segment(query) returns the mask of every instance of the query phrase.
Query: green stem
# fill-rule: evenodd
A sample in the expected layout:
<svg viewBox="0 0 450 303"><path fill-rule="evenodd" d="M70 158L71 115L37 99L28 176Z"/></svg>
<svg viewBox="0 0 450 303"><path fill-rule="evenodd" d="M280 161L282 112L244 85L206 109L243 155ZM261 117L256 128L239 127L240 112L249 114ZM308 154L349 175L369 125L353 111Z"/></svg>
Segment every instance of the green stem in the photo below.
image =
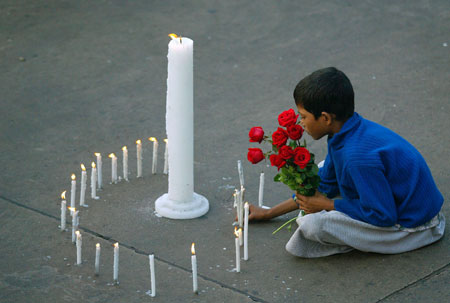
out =
<svg viewBox="0 0 450 303"><path fill-rule="evenodd" d="M273 235L279 231L287 225L298 218L299 217L295 217L291 219L285 223L272 233Z"/></svg>

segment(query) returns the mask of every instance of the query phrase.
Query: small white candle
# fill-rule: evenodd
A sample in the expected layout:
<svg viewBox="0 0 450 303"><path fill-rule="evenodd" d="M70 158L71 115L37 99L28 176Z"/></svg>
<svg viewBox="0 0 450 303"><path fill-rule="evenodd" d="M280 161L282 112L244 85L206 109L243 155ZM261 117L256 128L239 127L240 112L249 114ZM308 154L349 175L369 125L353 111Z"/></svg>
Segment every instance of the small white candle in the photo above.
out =
<svg viewBox="0 0 450 303"><path fill-rule="evenodd" d="M94 199L98 199L97 194L96 196L97 183L97 170L95 162L92 162L91 165L92 169L91 174L91 198Z"/></svg>
<svg viewBox="0 0 450 303"><path fill-rule="evenodd" d="M122 147L123 155L123 174L124 180L128 181L128 151L126 146L124 146Z"/></svg>
<svg viewBox="0 0 450 303"><path fill-rule="evenodd" d="M76 239L75 231L77 230L79 221L78 218L79 211L76 210L76 208L72 208L72 207L70 208L72 215L72 243L75 243Z"/></svg>
<svg viewBox="0 0 450 303"><path fill-rule="evenodd" d="M151 284L151 297L155 297L156 295L156 288L155 273L154 256L154 254L150 254L152 255L149 255L150 274Z"/></svg>
<svg viewBox="0 0 450 303"><path fill-rule="evenodd" d="M79 265L81 265L82 261L82 237L80 231L77 230L76 233L76 244L77 256L77 260L76 264Z"/></svg>
<svg viewBox="0 0 450 303"><path fill-rule="evenodd" d="M163 172L164 174L168 174L168 139L164 139L165 145L164 162L164 167Z"/></svg>
<svg viewBox="0 0 450 303"><path fill-rule="evenodd" d="M99 276L100 259L101 248L100 243L97 243L96 246L95 264L95 275Z"/></svg>
<svg viewBox="0 0 450 303"><path fill-rule="evenodd" d="M240 182L241 187L245 186L244 185L244 180L243 169L242 165L241 160L237 160L238 170Z"/></svg>
<svg viewBox="0 0 450 303"><path fill-rule="evenodd" d="M249 210L249 206L248 202L245 202L244 210L245 214L244 219L244 260L248 260L248 222Z"/></svg>
<svg viewBox="0 0 450 303"><path fill-rule="evenodd" d="M152 174L156 174L157 166L157 158L158 142L156 138L154 137L150 137L149 140L153 142L153 149L152 166Z"/></svg>
<svg viewBox="0 0 450 303"><path fill-rule="evenodd" d="M119 265L119 243L115 243L114 246L114 256L113 273L113 279L115 283L118 283Z"/></svg>
<svg viewBox="0 0 450 303"><path fill-rule="evenodd" d="M137 178L142 177L142 144L141 140L137 140L136 142L137 156Z"/></svg>
<svg viewBox="0 0 450 303"><path fill-rule="evenodd" d="M241 228L242 230L244 223L244 205L245 189L242 185L239 194L239 204L238 202L239 208L239 212L240 216L239 225ZM239 240L240 246L243 246L243 236L241 232L240 235Z"/></svg>
<svg viewBox="0 0 450 303"><path fill-rule="evenodd" d="M75 208L76 190L76 178L75 174L72 174L71 177L72 181L71 182L71 199L70 204L72 208Z"/></svg>
<svg viewBox="0 0 450 303"><path fill-rule="evenodd" d="M109 154L109 156L111 158L112 172L112 184L118 183L117 182L117 158L114 153Z"/></svg>
<svg viewBox="0 0 450 303"><path fill-rule="evenodd" d="M67 204L65 199L65 195L66 191L63 191L61 195L62 200L61 203L61 218L60 227L61 231L64 231L66 227L66 204Z"/></svg>
<svg viewBox="0 0 450 303"><path fill-rule="evenodd" d="M98 188L101 189L102 187L102 157L100 153L95 153L95 154L97 161L97 171L98 177L97 175Z"/></svg>
<svg viewBox="0 0 450 303"><path fill-rule="evenodd" d="M236 259L236 272L240 272L240 247L239 240L241 232L241 228L237 229L237 227L235 227L235 233L234 231L236 238L235 236L235 241Z"/></svg>
<svg viewBox="0 0 450 303"><path fill-rule="evenodd" d="M85 195L86 191L87 175L86 169L84 165L85 164L81 164L82 174L81 172L81 177L80 196L80 206L88 206L86 205L85 204Z"/></svg>
<svg viewBox="0 0 450 303"><path fill-rule="evenodd" d="M263 205L263 199L264 183L264 173L263 171L260 175L259 193L259 197L258 202L259 207L262 207Z"/></svg>
<svg viewBox="0 0 450 303"><path fill-rule="evenodd" d="M197 263L195 251L195 243L192 243L191 248L191 254L192 252L191 261L192 267L193 285L193 292L197 294L198 292L198 287L197 268Z"/></svg>

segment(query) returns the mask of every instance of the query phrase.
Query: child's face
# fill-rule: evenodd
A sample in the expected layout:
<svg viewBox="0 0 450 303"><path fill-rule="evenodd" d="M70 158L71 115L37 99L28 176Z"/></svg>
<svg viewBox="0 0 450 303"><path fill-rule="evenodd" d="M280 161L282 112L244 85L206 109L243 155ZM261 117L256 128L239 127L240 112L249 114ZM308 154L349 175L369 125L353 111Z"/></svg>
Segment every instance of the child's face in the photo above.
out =
<svg viewBox="0 0 450 303"><path fill-rule="evenodd" d="M325 135L330 134L329 123L327 123L327 119L322 114L317 120L313 114L304 109L303 105L297 105L298 111L301 118L300 123L308 134L314 139L317 140L321 138Z"/></svg>

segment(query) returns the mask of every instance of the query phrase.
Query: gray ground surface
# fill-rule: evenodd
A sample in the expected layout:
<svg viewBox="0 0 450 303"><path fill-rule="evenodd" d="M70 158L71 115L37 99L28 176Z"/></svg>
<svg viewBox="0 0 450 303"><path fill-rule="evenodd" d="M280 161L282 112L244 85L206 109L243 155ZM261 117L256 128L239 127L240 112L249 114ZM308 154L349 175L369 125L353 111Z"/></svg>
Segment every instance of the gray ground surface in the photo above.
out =
<svg viewBox="0 0 450 303"><path fill-rule="evenodd" d="M450 302L450 255L448 234L436 244L408 253L397 255L382 255L357 252L314 260L295 258L283 249L291 233L284 231L272 237L271 232L293 214L265 223L250 225L250 260L243 263L241 274L230 272L234 266L234 253L232 195L234 186L239 184L235 161L243 159L248 199L256 202L260 170L266 173L265 204L271 206L288 197L285 185L269 182L276 170L262 165L253 166L246 161L249 128L258 124L269 131L275 129L277 113L294 106L291 92L300 79L320 67L335 66L347 73L356 90L356 110L367 118L391 128L415 145L427 160L437 184L447 201L450 196L450 165L447 159L450 148L449 96L450 5L447 1L212 1L4 1L0 2L0 246L0 302L7 302L248 302ZM165 136L165 103L167 68L167 34L173 32L190 37L195 43L195 190L209 199L210 211L198 220L179 221L160 218L153 213L155 199L167 192L167 175L151 175L151 144L144 139L144 179L135 179L136 164L133 160L135 140L154 136L162 140ZM70 241L70 232L59 232L60 192L70 189L70 173L80 174L80 164L94 161L94 151L104 154L104 180L109 181L110 165L106 155L112 152L120 155L123 144L130 150L130 183L106 184L97 201L86 199L90 207L81 210L81 228L83 235L83 265L75 266L75 248ZM196 242L199 268L199 295L191 294L190 242ZM156 254L157 297L151 298L144 293L150 288L147 253ZM112 286L112 245L117 240L121 245L119 286ZM93 268L96 242L103 244L101 274L95 278ZM326 140L313 141L307 138L318 159L325 157ZM443 212L449 217L450 211L446 201Z"/></svg>

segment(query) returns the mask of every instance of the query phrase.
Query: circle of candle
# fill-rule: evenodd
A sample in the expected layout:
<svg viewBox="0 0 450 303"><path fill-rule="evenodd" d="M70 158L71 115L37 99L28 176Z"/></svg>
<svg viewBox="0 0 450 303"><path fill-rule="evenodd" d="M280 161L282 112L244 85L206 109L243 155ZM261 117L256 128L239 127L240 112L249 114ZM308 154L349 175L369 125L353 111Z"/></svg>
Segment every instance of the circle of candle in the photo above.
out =
<svg viewBox="0 0 450 303"><path fill-rule="evenodd" d="M152 166L152 174L156 174L157 166L157 158L158 142L156 138L154 137L150 137L149 140L153 142L153 149Z"/></svg>
<svg viewBox="0 0 450 303"><path fill-rule="evenodd" d="M98 188L101 189L102 187L102 157L100 153L95 153L95 154L97 161L97 171L98 177L97 175Z"/></svg>
<svg viewBox="0 0 450 303"><path fill-rule="evenodd" d="M114 246L114 256L113 273L113 279L115 283L118 283L119 265L119 243L115 243Z"/></svg>
<svg viewBox="0 0 450 303"><path fill-rule="evenodd" d="M199 217L207 213L209 209L209 201L204 197L194 192L194 134L193 65L193 41L188 38L183 38L172 35L168 48L168 69L166 115L166 125L167 137L171 145L168 151L168 193L161 196L155 201L155 210L161 216L174 219L190 219Z"/></svg>
<svg viewBox="0 0 450 303"><path fill-rule="evenodd" d="M191 261L192 268L193 284L193 292L197 294L198 292L198 287L197 268L197 263L195 251L195 243L192 243L191 248L191 254L192 252Z"/></svg>
<svg viewBox="0 0 450 303"><path fill-rule="evenodd" d="M165 145L164 162L164 167L163 172L164 174L168 174L168 139L166 139L168 138L164 139Z"/></svg>
<svg viewBox="0 0 450 303"><path fill-rule="evenodd" d="M100 243L97 243L96 246L95 263L95 275L99 276L100 259L101 248Z"/></svg>
<svg viewBox="0 0 450 303"><path fill-rule="evenodd" d="M239 177L241 187L245 186L244 185L244 180L243 169L241 160L238 160L237 162Z"/></svg>
<svg viewBox="0 0 450 303"><path fill-rule="evenodd" d="M136 142L137 158L137 177L142 177L142 144L141 140L137 140Z"/></svg>
<svg viewBox="0 0 450 303"><path fill-rule="evenodd" d="M66 227L66 204L67 204L65 199L65 195L66 191L64 191L63 193L62 191L61 197L62 201L61 202L61 218L60 227L61 231L64 231Z"/></svg>
<svg viewBox="0 0 450 303"><path fill-rule="evenodd" d="M87 174L86 169L84 165L85 164L81 164L82 173L81 176L80 196L80 206L86 206L85 203L85 194L86 190Z"/></svg>
<svg viewBox="0 0 450 303"><path fill-rule="evenodd" d="M262 207L263 205L263 199L264 183L264 173L263 171L260 175L259 193L259 197L258 202L259 207Z"/></svg>
<svg viewBox="0 0 450 303"><path fill-rule="evenodd" d="M249 206L248 202L245 202L244 209L245 214L244 219L244 260L248 260L248 222L249 210Z"/></svg>
<svg viewBox="0 0 450 303"><path fill-rule="evenodd" d="M234 231L235 237L235 241L236 259L236 272L240 272L240 247L239 240L241 232L241 228L239 228L239 231L236 226L235 229L235 233Z"/></svg>
<svg viewBox="0 0 450 303"><path fill-rule="evenodd" d="M154 254L150 254L149 257L150 272L151 286L151 297L155 297L156 295L156 288L155 273L154 256Z"/></svg>
<svg viewBox="0 0 450 303"><path fill-rule="evenodd" d="M70 204L72 208L75 208L76 189L76 178L75 174L72 174L71 177L72 181L71 182L71 199Z"/></svg>
<svg viewBox="0 0 450 303"><path fill-rule="evenodd" d="M114 153L109 154L109 156L111 158L112 172L111 177L112 175L112 184L118 183L117 182L117 158Z"/></svg>
<svg viewBox="0 0 450 303"><path fill-rule="evenodd" d="M128 181L128 153L127 146L123 146L122 148L123 156L123 176L126 181Z"/></svg>
<svg viewBox="0 0 450 303"><path fill-rule="evenodd" d="M77 260L76 264L79 265L82 263L82 249L81 251L82 245L82 237L80 231L77 230L75 233L76 233L76 244L77 256Z"/></svg>
<svg viewBox="0 0 450 303"><path fill-rule="evenodd" d="M92 162L91 165L92 169L91 174L91 198L93 199L97 199L96 191L97 187L97 170L95 162Z"/></svg>

